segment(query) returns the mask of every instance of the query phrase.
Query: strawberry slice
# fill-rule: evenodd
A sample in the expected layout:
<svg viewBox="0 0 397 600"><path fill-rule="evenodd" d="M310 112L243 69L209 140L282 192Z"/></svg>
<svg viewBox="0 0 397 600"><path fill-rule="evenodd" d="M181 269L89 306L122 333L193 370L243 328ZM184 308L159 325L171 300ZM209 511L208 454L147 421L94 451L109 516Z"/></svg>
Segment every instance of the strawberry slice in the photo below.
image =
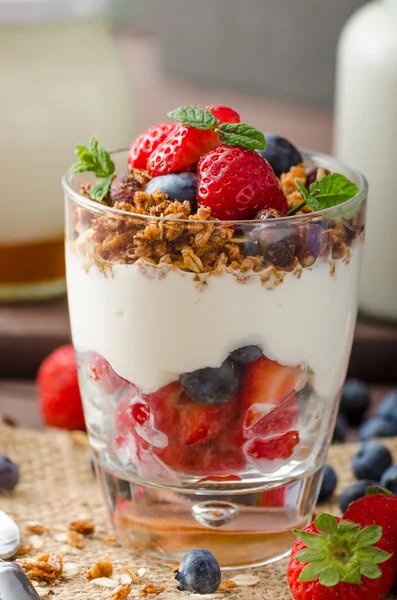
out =
<svg viewBox="0 0 397 600"><path fill-rule="evenodd" d="M179 433L179 438L183 444L188 446L193 445L211 440L217 437L229 424L235 417L237 410L237 398L233 398L223 404L215 406L207 406L199 404L191 400L185 393L180 395L176 408L178 416L176 427Z"/></svg>
<svg viewBox="0 0 397 600"><path fill-rule="evenodd" d="M94 354L91 363L91 369L90 378L94 381L108 394L113 394L121 388L126 382L125 380L118 376L112 368L108 361L98 354Z"/></svg>
<svg viewBox="0 0 397 600"><path fill-rule="evenodd" d="M289 462L299 449L299 432L292 430L280 435L264 439L257 437L249 440L244 446L244 452L248 460L256 466L262 473L271 473L276 471Z"/></svg>
<svg viewBox="0 0 397 600"><path fill-rule="evenodd" d="M288 489L286 485L281 487L264 491L258 494L258 498L255 506L262 507L284 507Z"/></svg>
<svg viewBox="0 0 397 600"><path fill-rule="evenodd" d="M192 166L196 164L201 157L212 149L221 144L221 142L217 134L209 130L198 130L182 123L176 123L169 136L165 138L154 148L147 161L147 169L152 177L154 177L170 173L189 170ZM241 119L239 115L236 111L229 107L221 105L216 105L207 107L220 122L239 123Z"/></svg>
<svg viewBox="0 0 397 600"><path fill-rule="evenodd" d="M248 366L244 375L241 397L241 409L244 421L244 430L246 437L263 436L271 436L284 433L297 427L299 416L296 393L303 388L308 378L307 373L298 367L284 366L263 356Z"/></svg>
<svg viewBox="0 0 397 600"><path fill-rule="evenodd" d="M213 148L221 143L217 134L209 130L199 130L182 123L177 123L175 128L167 138L153 151L148 160L147 169L150 175L154 177L170 173L182 171L186 170L191 165L198 162L199 158Z"/></svg>
<svg viewBox="0 0 397 600"><path fill-rule="evenodd" d="M149 156L168 136L172 130L176 127L176 123L162 123L151 127L135 139L131 146L128 154L127 165L129 170L135 169L146 169Z"/></svg>

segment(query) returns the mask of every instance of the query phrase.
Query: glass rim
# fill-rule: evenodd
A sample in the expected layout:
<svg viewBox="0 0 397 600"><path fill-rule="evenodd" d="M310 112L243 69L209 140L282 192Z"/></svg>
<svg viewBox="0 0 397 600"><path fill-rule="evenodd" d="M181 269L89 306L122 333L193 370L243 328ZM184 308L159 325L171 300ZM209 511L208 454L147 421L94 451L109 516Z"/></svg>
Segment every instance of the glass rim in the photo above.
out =
<svg viewBox="0 0 397 600"><path fill-rule="evenodd" d="M285 216L263 221L257 219L239 220L221 220L213 219L205 220L205 223L234 226L264 225L274 227L279 226L283 223L287 225L306 223L321 218L331 219L340 214L341 209L348 209L353 205L363 203L367 197L368 185L366 177L359 171L351 167L344 162L328 154L307 150L299 149L303 156L312 159L317 158L323 161L331 161L354 174L358 181L358 193L347 201L332 207L317 211L295 215ZM188 224L197 223L203 224L204 220L194 219L176 219L169 216L153 216L120 210L90 199L73 189L71 181L74 175L70 168L63 174L61 182L65 193L79 205L93 212L107 214L114 217L126 217L152 221L168 221L176 223L184 223ZM122 148L108 153L113 156L128 152L128 148Z"/></svg>

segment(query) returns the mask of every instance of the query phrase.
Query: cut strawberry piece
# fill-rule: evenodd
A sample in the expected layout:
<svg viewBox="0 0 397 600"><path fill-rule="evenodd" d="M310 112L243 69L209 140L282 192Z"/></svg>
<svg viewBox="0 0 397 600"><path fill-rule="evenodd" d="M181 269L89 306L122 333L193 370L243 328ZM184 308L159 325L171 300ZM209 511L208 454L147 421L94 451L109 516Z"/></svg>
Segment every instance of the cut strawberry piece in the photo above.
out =
<svg viewBox="0 0 397 600"><path fill-rule="evenodd" d="M207 444L199 445L189 448L190 452L186 456L185 470L192 474L210 477L211 476L234 475L244 469L246 465L246 459L242 448L244 441L239 423L234 423L226 428L221 435L211 442Z"/></svg>
<svg viewBox="0 0 397 600"><path fill-rule="evenodd" d="M178 415L178 419L176 423L176 428L179 433L179 437L182 443L188 446L211 440L218 436L229 424L235 417L237 410L237 399L233 398L223 404L215 406L206 406L195 402L182 393L176 407Z"/></svg>
<svg viewBox="0 0 397 600"><path fill-rule="evenodd" d="M244 446L244 452L248 460L256 466L261 472L268 473L274 472L289 462L299 449L299 435L298 431L289 431L281 435L265 439L259 438L254 438L248 441Z"/></svg>
<svg viewBox="0 0 397 600"><path fill-rule="evenodd" d="M159 145L162 141L166 139L172 130L176 127L176 123L163 123L155 126L151 127L134 140L130 148L127 161L128 169L132 171L132 168L141 169L146 169L149 156Z"/></svg>
<svg viewBox="0 0 397 600"><path fill-rule="evenodd" d="M206 106L205 109L210 110L215 117L222 123L240 123L241 121L240 115L233 109L229 107L222 105L215 105L211 106Z"/></svg>
<svg viewBox="0 0 397 600"><path fill-rule="evenodd" d="M94 354L91 363L91 368L90 379L98 383L102 390L109 394L113 394L121 388L126 382L125 380L118 376L112 368L108 361L98 354Z"/></svg>
<svg viewBox="0 0 397 600"><path fill-rule="evenodd" d="M237 482L242 481L241 477L231 474L232 475L218 476L215 475L206 477L200 479L198 483L211 482L211 481L222 482Z"/></svg>
<svg viewBox="0 0 397 600"><path fill-rule="evenodd" d="M199 160L208 151L220 144L219 138L217 134L209 130L199 130L182 123L177 123L175 128L170 134L151 154L148 161L147 169L152 177L163 175L169 173L183 171Z"/></svg>
<svg viewBox="0 0 397 600"><path fill-rule="evenodd" d="M256 503L256 506L263 507L284 507L287 493L287 486L283 486L278 488L261 492Z"/></svg>
<svg viewBox="0 0 397 600"><path fill-rule="evenodd" d="M296 393L302 389L307 381L308 377L307 373L298 367L284 366L263 356L248 366L245 372L242 386L241 401L241 412L243 416L243 424L246 437L261 436L270 436L283 433L297 427L299 416Z"/></svg>

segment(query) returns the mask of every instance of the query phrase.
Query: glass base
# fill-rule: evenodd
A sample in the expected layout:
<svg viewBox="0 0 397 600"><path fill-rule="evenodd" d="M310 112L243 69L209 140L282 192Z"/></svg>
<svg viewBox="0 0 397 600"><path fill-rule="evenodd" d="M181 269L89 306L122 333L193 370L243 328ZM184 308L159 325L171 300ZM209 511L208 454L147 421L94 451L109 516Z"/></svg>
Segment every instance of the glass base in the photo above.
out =
<svg viewBox="0 0 397 600"><path fill-rule="evenodd" d="M229 490L216 489L201 491L185 489L178 492L135 481L122 479L96 462L96 471L106 502L116 537L124 548L163 563L173 564L180 561L184 554L193 548L205 548L213 552L223 569L263 565L280 559L289 554L295 537L291 530L305 527L311 520L321 480L322 468L302 479L289 481L282 486L263 490Z"/></svg>

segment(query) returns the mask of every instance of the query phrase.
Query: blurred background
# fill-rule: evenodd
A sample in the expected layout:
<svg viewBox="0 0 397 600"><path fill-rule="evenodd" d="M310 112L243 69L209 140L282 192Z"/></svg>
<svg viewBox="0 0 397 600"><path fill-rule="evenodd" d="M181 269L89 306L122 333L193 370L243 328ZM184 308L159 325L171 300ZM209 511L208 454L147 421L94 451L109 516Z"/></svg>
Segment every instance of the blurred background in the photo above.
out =
<svg viewBox="0 0 397 600"><path fill-rule="evenodd" d="M265 131L274 131L290 139L296 146L335 154L363 171L370 181L369 242L375 261L367 259L361 296L361 312L349 374L364 378L374 386L375 398L396 381L397 333L397 271L395 267L397 211L388 176L393 170L393 147L397 134L397 0L336 0L332 2L309 0L114 0L107 4L101 0L0 0L0 173L4 188L0 203L0 412L8 412L28 426L40 426L33 381L40 363L55 347L70 341L64 279L63 250L63 202L60 177L74 159L75 143L86 144L94 133L107 149L128 146L135 136L148 127L165 119L167 111L181 105L227 104L235 108L246 121Z"/></svg>

